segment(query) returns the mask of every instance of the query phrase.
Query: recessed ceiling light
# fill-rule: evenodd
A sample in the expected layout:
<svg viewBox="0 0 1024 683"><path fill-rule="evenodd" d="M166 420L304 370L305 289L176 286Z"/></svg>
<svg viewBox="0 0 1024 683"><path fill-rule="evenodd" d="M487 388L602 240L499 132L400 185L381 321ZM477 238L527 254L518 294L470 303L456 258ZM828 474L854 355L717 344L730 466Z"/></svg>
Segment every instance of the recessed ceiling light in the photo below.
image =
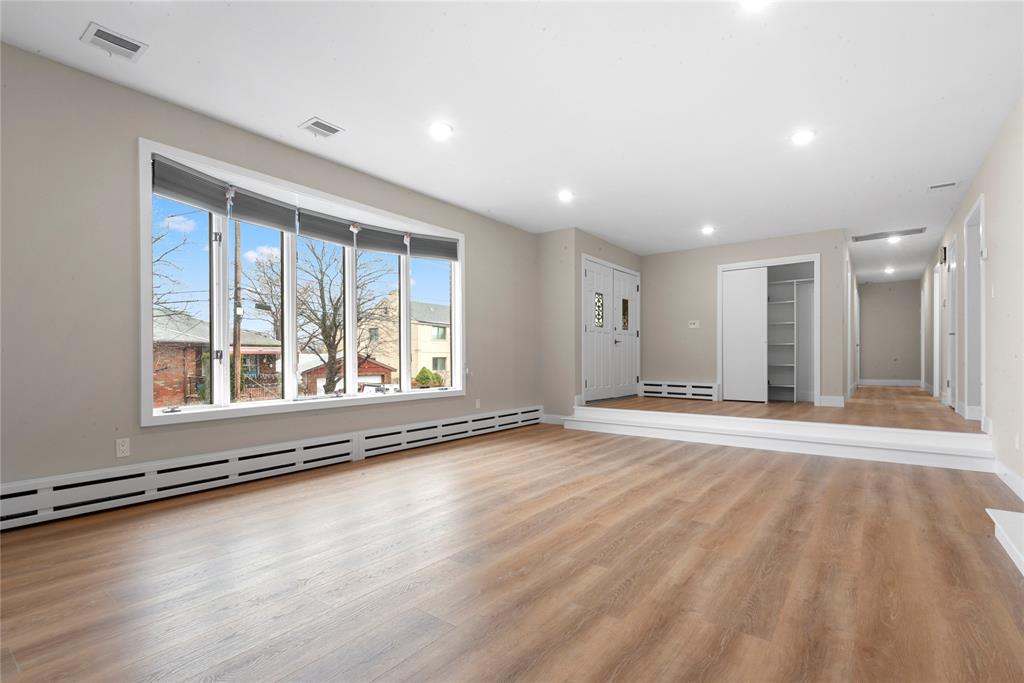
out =
<svg viewBox="0 0 1024 683"><path fill-rule="evenodd" d="M756 13L762 11L770 4L771 0L741 0L740 5L743 10L749 13Z"/></svg>
<svg viewBox="0 0 1024 683"><path fill-rule="evenodd" d="M815 131L808 129L799 129L793 133L791 139L793 144L799 146L805 146L811 143L815 139L816 135Z"/></svg>
<svg viewBox="0 0 1024 683"><path fill-rule="evenodd" d="M898 235L895 235L888 237L887 240L889 244L896 244L900 242L902 238Z"/></svg>
<svg viewBox="0 0 1024 683"><path fill-rule="evenodd" d="M432 123L429 129L429 133L432 138L437 141L446 141L453 135L454 129L452 125L443 121L437 121Z"/></svg>
<svg viewBox="0 0 1024 683"><path fill-rule="evenodd" d="M705 224L701 229L702 234L707 235L712 235L715 231L715 227L709 224Z"/></svg>
<svg viewBox="0 0 1024 683"><path fill-rule="evenodd" d="M894 273L895 269L891 266L887 266L884 270L884 271L886 275L890 275Z"/></svg>
<svg viewBox="0 0 1024 683"><path fill-rule="evenodd" d="M574 193L568 189L563 189L558 192L557 196L560 201L564 203L569 203L573 201L575 197Z"/></svg>

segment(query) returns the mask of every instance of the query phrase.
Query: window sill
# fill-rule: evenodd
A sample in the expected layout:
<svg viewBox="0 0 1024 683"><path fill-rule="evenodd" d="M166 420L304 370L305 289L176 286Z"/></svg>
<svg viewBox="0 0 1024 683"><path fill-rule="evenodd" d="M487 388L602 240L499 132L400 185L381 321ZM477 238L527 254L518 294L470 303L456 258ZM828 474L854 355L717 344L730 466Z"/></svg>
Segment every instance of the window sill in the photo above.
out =
<svg viewBox="0 0 1024 683"><path fill-rule="evenodd" d="M368 405L394 403L415 400L461 396L465 396L465 389L430 389L375 396L356 395L317 399L291 400L278 400L236 404L229 406L207 406L182 408L180 412L156 412L149 414L143 412L141 422L142 427L227 419L260 415L300 412L359 405Z"/></svg>

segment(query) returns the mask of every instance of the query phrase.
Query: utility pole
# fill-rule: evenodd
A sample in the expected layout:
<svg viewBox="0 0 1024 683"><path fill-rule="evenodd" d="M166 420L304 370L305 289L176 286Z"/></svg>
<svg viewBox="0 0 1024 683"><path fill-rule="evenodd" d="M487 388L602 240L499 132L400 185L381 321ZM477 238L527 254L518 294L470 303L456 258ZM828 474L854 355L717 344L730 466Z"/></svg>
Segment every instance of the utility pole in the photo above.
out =
<svg viewBox="0 0 1024 683"><path fill-rule="evenodd" d="M242 267L241 234L240 223L236 220L234 225L234 314L232 356L233 380L233 397L236 401L241 399L241 340L242 304L242 290L241 285Z"/></svg>

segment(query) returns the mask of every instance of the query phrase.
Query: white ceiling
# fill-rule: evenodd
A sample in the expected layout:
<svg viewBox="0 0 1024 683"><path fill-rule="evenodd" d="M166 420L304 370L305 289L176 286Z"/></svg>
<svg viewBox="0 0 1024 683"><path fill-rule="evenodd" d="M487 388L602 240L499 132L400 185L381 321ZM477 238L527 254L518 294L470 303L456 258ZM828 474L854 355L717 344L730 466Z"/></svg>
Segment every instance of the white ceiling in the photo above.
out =
<svg viewBox="0 0 1024 683"><path fill-rule="evenodd" d="M928 232L892 247L884 242L854 247L855 266L861 279L875 279L886 264L898 268L893 280L917 276L967 187L929 194L927 185L950 180L969 181L1021 91L1022 8L1020 3L949 2L865 3L776 3L758 15L745 14L736 3L638 4L455 4L2 2L3 41L534 232L577 226L641 254L835 228L854 234L927 226ZM113 57L77 40L90 20L151 45L137 64ZM316 139L296 126L315 114L347 130L331 139ZM433 141L425 130L436 118L451 121L456 133L446 144ZM818 140L803 149L789 143L794 128L815 128ZM572 187L578 198L570 206L557 202L556 191ZM698 231L708 221L719 229L710 239Z"/></svg>

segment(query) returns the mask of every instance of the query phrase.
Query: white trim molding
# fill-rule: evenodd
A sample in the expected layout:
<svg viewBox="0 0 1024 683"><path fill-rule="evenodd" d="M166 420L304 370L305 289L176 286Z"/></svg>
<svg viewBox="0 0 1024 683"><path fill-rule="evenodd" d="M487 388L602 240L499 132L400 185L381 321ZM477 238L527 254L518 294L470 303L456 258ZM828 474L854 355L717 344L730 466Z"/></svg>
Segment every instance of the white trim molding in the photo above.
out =
<svg viewBox="0 0 1024 683"><path fill-rule="evenodd" d="M964 416L966 420L981 421L983 416L983 410L982 406L970 406L970 405L966 407Z"/></svg>
<svg viewBox="0 0 1024 683"><path fill-rule="evenodd" d="M542 415L541 420L542 423L560 426L564 425L565 420L569 419L568 416L552 414L546 414L546 413Z"/></svg>
<svg viewBox="0 0 1024 683"><path fill-rule="evenodd" d="M1024 576L1024 513L991 509L985 509L994 524L994 536L1004 549L1020 572Z"/></svg>
<svg viewBox="0 0 1024 683"><path fill-rule="evenodd" d="M845 405L845 400L843 396L829 395L822 395L815 401L815 405L821 407L826 407L843 408Z"/></svg>
<svg viewBox="0 0 1024 683"><path fill-rule="evenodd" d="M1020 500L1024 504L1024 477L1012 470L1001 460L996 461L995 473Z"/></svg>
<svg viewBox="0 0 1024 683"><path fill-rule="evenodd" d="M915 387L920 388L921 384L921 380L917 379L860 379L858 384L866 386L883 386L906 387Z"/></svg>
<svg viewBox="0 0 1024 683"><path fill-rule="evenodd" d="M987 472L993 472L995 464L991 439L988 435L765 419L592 407L579 407L565 422L566 429L572 429L767 450Z"/></svg>
<svg viewBox="0 0 1024 683"><path fill-rule="evenodd" d="M544 418L543 407L538 405L387 427L206 454L158 460L130 465L7 483L0 486L0 528L5 529L149 501L319 467L360 460L378 455L540 423Z"/></svg>

